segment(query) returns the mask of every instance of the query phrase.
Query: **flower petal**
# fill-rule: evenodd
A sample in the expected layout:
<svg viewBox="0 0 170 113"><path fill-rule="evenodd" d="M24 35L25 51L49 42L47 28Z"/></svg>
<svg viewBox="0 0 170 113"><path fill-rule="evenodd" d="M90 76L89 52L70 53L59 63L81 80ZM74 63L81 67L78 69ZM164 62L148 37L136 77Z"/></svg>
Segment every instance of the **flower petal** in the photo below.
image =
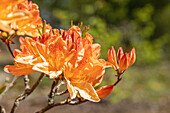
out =
<svg viewBox="0 0 170 113"><path fill-rule="evenodd" d="M4 71L9 73L13 73L11 74L18 76L30 74L36 71L32 70L32 66L31 65L16 63L18 64L12 65L8 65L4 67Z"/></svg>
<svg viewBox="0 0 170 113"><path fill-rule="evenodd" d="M22 52L18 49L15 49L13 52L14 57L15 57Z"/></svg>
<svg viewBox="0 0 170 113"><path fill-rule="evenodd" d="M99 97L100 98L104 99L105 98L111 93L114 87L114 85L106 85L108 86L103 86L97 89L96 91Z"/></svg>
<svg viewBox="0 0 170 113"><path fill-rule="evenodd" d="M100 49L101 45L99 44L94 44L92 45L92 49L93 55L92 53L93 57L94 58L99 58L100 54Z"/></svg>
<svg viewBox="0 0 170 113"><path fill-rule="evenodd" d="M102 81L103 79L103 75L97 78L97 79L92 82L92 86L95 87L99 85Z"/></svg>
<svg viewBox="0 0 170 113"><path fill-rule="evenodd" d="M78 90L79 93L81 97L83 97L85 99L95 102L99 102L100 100L97 94L92 85L86 82L82 82L78 83L71 83L76 90Z"/></svg>

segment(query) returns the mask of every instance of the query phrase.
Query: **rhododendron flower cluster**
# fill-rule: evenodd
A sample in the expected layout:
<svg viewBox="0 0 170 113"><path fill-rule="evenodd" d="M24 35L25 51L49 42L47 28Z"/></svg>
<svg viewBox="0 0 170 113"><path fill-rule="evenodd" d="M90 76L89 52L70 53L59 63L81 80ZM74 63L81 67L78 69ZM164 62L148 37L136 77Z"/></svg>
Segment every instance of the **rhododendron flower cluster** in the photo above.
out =
<svg viewBox="0 0 170 113"><path fill-rule="evenodd" d="M20 41L21 45L20 47L22 51L15 49L14 52L15 60L14 65L8 65L3 69L7 72L12 73L17 76L26 75L35 72L41 72L46 74L52 79L63 75L67 83L67 87L70 93L71 98L75 98L77 94L78 94L85 99L93 101L99 101L99 97L100 98L94 88L96 86L100 84L102 80L104 72L105 72L105 68L110 66L106 64L114 65L112 67L117 70L120 66L119 72L121 73L127 69L135 60L135 52L133 48L129 54L123 54L123 50L120 48L118 52L119 66L118 65L116 59L116 54L112 46L110 50L109 49L108 56L108 63L103 59L98 59L100 55L100 45L96 43L93 45L93 37L89 34L87 32L85 38L82 39L80 29L78 26L73 26L67 31L61 30L61 35L57 29L53 29L53 32L51 31L44 33L40 39L38 37L34 38L30 38L28 37L24 38L20 37ZM102 92L103 94L109 92L110 94L111 90L106 92ZM109 89L112 90L112 88Z"/></svg>
<svg viewBox="0 0 170 113"><path fill-rule="evenodd" d="M113 45L109 50L108 53L107 61L99 58L101 45L97 43L93 43L93 37L87 31L87 26L82 30L80 26L73 25L68 31L61 29L52 29L52 27L44 21L43 23L39 13L38 6L30 1L26 0L9 0L13 3L10 4L4 0L0 7L4 9L0 11L4 15L0 15L0 27L2 39L8 46L13 36L25 35L30 36L25 38L21 37L19 38L21 50L17 49L13 50L14 61L13 65L9 65L5 66L4 71L12 74L16 76L27 75L35 72L39 72L47 75L51 79L58 80L64 80L66 82L68 91L70 95L70 99L73 100L77 98L83 101L89 100L90 101L96 102L100 101L100 98L106 98L112 91L115 85L121 80L120 75L130 66L134 63L136 59L135 51L134 47L129 53L124 53L122 48L120 47L116 55ZM95 87L100 85L104 77L105 69L110 67L113 68L117 73L116 77L118 78L117 82L106 86L102 86L97 89ZM4 32L7 35L3 35Z"/></svg>

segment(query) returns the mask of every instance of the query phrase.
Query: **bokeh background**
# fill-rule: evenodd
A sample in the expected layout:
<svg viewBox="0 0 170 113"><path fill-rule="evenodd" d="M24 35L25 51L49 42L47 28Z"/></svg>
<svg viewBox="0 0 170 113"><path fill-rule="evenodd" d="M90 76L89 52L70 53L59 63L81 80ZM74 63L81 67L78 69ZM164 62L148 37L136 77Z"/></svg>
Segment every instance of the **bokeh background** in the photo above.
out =
<svg viewBox="0 0 170 113"><path fill-rule="evenodd" d="M110 96L98 103L87 103L76 106L67 106L57 107L48 112L50 113L54 112L79 113L80 111L83 113L93 113L97 112L102 113L106 112L109 113L159 113L169 113L170 111L169 104L170 106L170 75L169 73L170 65L170 1L169 0L92 0L32 0L39 5L41 17L47 21L53 28L69 30L71 19L74 23L76 25L82 21L84 25L90 25L89 33L94 37L94 43L101 43L101 58L107 59L107 52L110 47L114 45L116 52L121 45L125 52L129 52L133 46L136 50L137 58L136 63L123 74L123 80L119 83ZM51 81L45 77L40 86L28 99L21 103L18 112L26 112L31 113L45 105L47 99L46 95L48 94ZM7 64L12 64L12 57L6 52L7 50L6 46L0 40L0 47L1 51L0 56L0 84L3 84L6 77L12 78L12 74L7 74L3 72L3 67ZM21 94L23 91L23 81L21 76L14 88L10 90L8 94L0 102L3 105L9 110L12 104L17 95ZM105 75L104 80L101 85L112 84L116 80L114 76L115 73L113 69L107 69ZM12 46L12 49L19 47L18 39L15 39L16 45ZM31 75L31 82L32 84L37 77L35 75Z"/></svg>

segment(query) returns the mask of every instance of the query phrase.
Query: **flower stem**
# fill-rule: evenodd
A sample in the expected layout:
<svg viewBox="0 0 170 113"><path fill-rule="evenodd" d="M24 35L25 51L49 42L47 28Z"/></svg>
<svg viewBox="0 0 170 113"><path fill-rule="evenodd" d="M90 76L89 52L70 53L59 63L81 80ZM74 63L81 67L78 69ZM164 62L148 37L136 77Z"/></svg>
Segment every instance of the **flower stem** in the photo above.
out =
<svg viewBox="0 0 170 113"><path fill-rule="evenodd" d="M14 58L14 56L10 46L10 43L8 43L7 46L9 51L13 58Z"/></svg>
<svg viewBox="0 0 170 113"><path fill-rule="evenodd" d="M124 73L119 73L118 69L117 71L117 76L116 74L117 80L114 84L115 87L122 79L120 76Z"/></svg>

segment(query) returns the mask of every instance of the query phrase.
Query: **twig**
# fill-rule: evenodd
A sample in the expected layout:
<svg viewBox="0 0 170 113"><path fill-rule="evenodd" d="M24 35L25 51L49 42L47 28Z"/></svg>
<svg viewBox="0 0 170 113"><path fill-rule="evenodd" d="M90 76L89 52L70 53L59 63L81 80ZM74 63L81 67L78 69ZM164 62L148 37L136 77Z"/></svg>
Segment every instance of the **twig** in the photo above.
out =
<svg viewBox="0 0 170 113"><path fill-rule="evenodd" d="M30 89L29 80L30 82L28 75L25 75L24 78L25 90L30 90Z"/></svg>
<svg viewBox="0 0 170 113"><path fill-rule="evenodd" d="M68 89L66 90L55 94L55 96L58 96L68 93Z"/></svg>
<svg viewBox="0 0 170 113"><path fill-rule="evenodd" d="M49 105L54 104L55 90L56 92L55 86L58 84L59 80L60 79L55 79L57 80L53 81L50 92L48 96L48 103Z"/></svg>
<svg viewBox="0 0 170 113"><path fill-rule="evenodd" d="M10 113L14 113L16 109L19 105L19 102L23 100L29 96L35 89L39 84L44 75L43 73L42 73L36 82L29 91L28 89L26 90L25 91L21 96L20 96L16 98Z"/></svg>
<svg viewBox="0 0 170 113"><path fill-rule="evenodd" d="M67 98L66 100L61 102L49 105L48 105L40 110L41 111L35 112L38 113L43 113L49 110L54 107L62 105L68 105L66 104L71 105L77 105L85 102L88 100L82 101L79 100L78 102L71 103L73 102L71 101Z"/></svg>
<svg viewBox="0 0 170 113"><path fill-rule="evenodd" d="M57 78L56 78L54 82L53 80L53 84L52 84L50 92L48 96L49 98L48 99L48 103L49 105L54 104L54 98L55 96L59 96L64 94L68 92L68 90L63 91L58 93L58 90L61 88L59 87L65 83L62 81L59 83L59 80L61 79Z"/></svg>
<svg viewBox="0 0 170 113"><path fill-rule="evenodd" d="M38 79L34 85L32 87L29 92L30 93L32 93L39 84L44 75L44 73L41 73L40 77Z"/></svg>
<svg viewBox="0 0 170 113"><path fill-rule="evenodd" d="M117 80L114 84L115 87L122 79L120 76L124 73L119 73L118 69L117 71L117 76L116 74Z"/></svg>
<svg viewBox="0 0 170 113"><path fill-rule="evenodd" d="M11 83L8 85L3 93L1 93L0 98L0 99L6 94L9 89L10 89L15 85L16 81L19 77L18 76L14 76L14 77Z"/></svg>
<svg viewBox="0 0 170 113"><path fill-rule="evenodd" d="M54 89L55 89L55 94L59 89L60 91L60 86L64 84L66 84L62 81L56 85Z"/></svg>
<svg viewBox="0 0 170 113"><path fill-rule="evenodd" d="M39 111L35 113L43 113L56 106L63 105L67 104L64 102L59 102L59 103L48 105Z"/></svg>
<svg viewBox="0 0 170 113"><path fill-rule="evenodd" d="M0 95L0 99L6 94L9 89L10 89L15 85L16 81L19 77L18 76L14 76L11 83L10 82L9 86L6 87L4 92ZM12 56L13 58L14 56L11 49L9 42L7 45L9 51Z"/></svg>
<svg viewBox="0 0 170 113"><path fill-rule="evenodd" d="M7 45L8 49L14 59L14 56L9 43Z"/></svg>

